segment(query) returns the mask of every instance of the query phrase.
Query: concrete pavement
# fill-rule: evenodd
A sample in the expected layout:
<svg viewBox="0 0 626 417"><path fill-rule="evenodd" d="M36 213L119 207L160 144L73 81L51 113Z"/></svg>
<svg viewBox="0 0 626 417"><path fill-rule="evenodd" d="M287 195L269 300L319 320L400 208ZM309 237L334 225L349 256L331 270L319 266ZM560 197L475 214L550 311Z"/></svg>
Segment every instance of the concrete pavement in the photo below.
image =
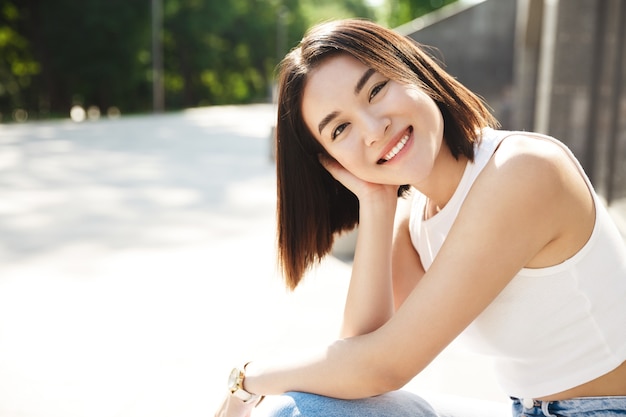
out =
<svg viewBox="0 0 626 417"><path fill-rule="evenodd" d="M255 322L271 323L281 304L272 300L285 294L276 280L273 256L274 172L268 157L268 136L274 115L271 105L193 110L176 114L106 120L88 123L52 122L0 126L0 409L0 416L126 416L205 415L216 403L230 366L242 356L238 349L263 331Z"/></svg>
<svg viewBox="0 0 626 417"><path fill-rule="evenodd" d="M275 190L274 166L269 157L269 133L275 117L272 105L203 108L172 114L123 118L77 124L67 121L39 122L20 125L0 125L0 417L74 417L211 416L222 396L230 367L246 360L324 345L336 335L351 266L331 256L307 276L304 285L291 295L285 291L276 271L274 242ZM504 402L485 361L453 346L412 382L408 388L466 395Z"/></svg>

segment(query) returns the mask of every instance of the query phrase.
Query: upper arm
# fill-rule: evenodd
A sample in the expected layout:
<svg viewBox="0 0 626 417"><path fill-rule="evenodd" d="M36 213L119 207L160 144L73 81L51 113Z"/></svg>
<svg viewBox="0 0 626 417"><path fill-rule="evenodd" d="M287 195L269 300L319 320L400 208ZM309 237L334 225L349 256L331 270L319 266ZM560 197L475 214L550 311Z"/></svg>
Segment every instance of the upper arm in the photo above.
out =
<svg viewBox="0 0 626 417"><path fill-rule="evenodd" d="M394 355L387 355L384 366L395 381L406 381L419 372L475 319L529 261L561 232L562 224L559 218L565 208L559 200L559 191L563 186L561 169L545 155L529 153L503 152L502 156L492 158L472 187L447 238L430 268L424 275L395 315L376 335L380 349L389 349L389 341L393 341Z"/></svg>
<svg viewBox="0 0 626 417"><path fill-rule="evenodd" d="M420 258L411 241L409 230L410 215L412 196L399 199L396 214L393 239L392 252L392 270L394 305L396 311L408 296L424 273Z"/></svg>

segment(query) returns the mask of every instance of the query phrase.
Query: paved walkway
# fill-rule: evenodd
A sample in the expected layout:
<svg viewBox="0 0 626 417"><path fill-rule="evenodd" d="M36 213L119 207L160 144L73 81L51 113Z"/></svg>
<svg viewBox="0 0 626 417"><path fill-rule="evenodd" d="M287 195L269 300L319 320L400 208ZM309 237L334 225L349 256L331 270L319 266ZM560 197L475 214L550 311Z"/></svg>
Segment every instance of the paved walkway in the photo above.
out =
<svg viewBox="0 0 626 417"><path fill-rule="evenodd" d="M274 247L275 181L268 140L275 113L270 104L235 107L215 107L157 116L131 117L78 124L62 121L0 126L0 417L72 417L211 416L224 391L225 379L232 366L243 360L310 347L335 337L350 266L333 257L326 259L294 294L286 294L276 272ZM501 401L505 400L483 360L452 347L426 371L411 383L412 388L468 395Z"/></svg>

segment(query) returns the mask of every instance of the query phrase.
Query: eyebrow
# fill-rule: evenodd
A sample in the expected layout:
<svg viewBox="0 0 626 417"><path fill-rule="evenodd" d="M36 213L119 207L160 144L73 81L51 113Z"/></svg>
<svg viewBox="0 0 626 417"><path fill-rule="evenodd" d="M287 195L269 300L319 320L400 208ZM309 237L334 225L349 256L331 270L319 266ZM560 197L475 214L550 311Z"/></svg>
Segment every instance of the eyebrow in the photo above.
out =
<svg viewBox="0 0 626 417"><path fill-rule="evenodd" d="M334 119L339 113L338 111L333 111L333 112L329 114L319 123L318 128L320 135L322 131L330 121Z"/></svg>
<svg viewBox="0 0 626 417"><path fill-rule="evenodd" d="M355 95L358 95L361 91L364 86L371 77L375 72L375 70L370 68L363 74L357 83L354 91Z"/></svg>
<svg viewBox="0 0 626 417"><path fill-rule="evenodd" d="M354 92L355 96L359 94L367 82L376 71L371 68L365 71L358 81L355 87ZM329 114L319 123L318 128L320 135L322 131L330 121L332 121L340 112L334 111Z"/></svg>

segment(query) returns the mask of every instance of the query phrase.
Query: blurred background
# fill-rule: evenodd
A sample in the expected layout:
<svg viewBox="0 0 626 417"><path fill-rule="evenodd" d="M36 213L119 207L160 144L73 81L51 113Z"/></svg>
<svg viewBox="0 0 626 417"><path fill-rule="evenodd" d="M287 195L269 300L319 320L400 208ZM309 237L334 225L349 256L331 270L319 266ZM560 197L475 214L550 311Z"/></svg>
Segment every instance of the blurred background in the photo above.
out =
<svg viewBox="0 0 626 417"><path fill-rule="evenodd" d="M432 51L448 70L489 102L504 128L534 130L555 135L571 146L609 203L626 196L624 128L625 17L623 0L459 0L236 0L224 2L213 0L102 0L74 1L0 0L0 123L22 122L70 116L75 120L177 110L202 106L271 102L275 68L281 57L294 46L310 25L327 19L358 16L371 19L439 49Z"/></svg>
<svg viewBox="0 0 626 417"><path fill-rule="evenodd" d="M452 2L448 0L239 0L226 1L206 0L103 0L73 1L1 0L0 8L0 114L5 122L67 116L69 109L76 104L104 115L108 112L137 113L151 111L154 104L158 109L172 110L199 106L267 101L271 93L274 69L279 59L296 44L310 24L332 18L359 16L375 20L393 27ZM153 91L164 96L153 102ZM155 82L162 91L152 90Z"/></svg>
<svg viewBox="0 0 626 417"><path fill-rule="evenodd" d="M295 293L286 293L275 264L275 174L272 156L272 133L276 116L273 96L275 65L313 23L335 18L368 17L430 47L429 51L455 77L486 99L505 129L535 130L562 139L578 157L626 237L626 1L615 0L0 0L0 417L71 417L210 416L224 394L226 377L233 366L252 359L306 349L334 340L349 277L354 235L341 237L330 256L312 269ZM445 393L506 404L507 396L499 390L487 361L454 344L407 386L420 393Z"/></svg>

